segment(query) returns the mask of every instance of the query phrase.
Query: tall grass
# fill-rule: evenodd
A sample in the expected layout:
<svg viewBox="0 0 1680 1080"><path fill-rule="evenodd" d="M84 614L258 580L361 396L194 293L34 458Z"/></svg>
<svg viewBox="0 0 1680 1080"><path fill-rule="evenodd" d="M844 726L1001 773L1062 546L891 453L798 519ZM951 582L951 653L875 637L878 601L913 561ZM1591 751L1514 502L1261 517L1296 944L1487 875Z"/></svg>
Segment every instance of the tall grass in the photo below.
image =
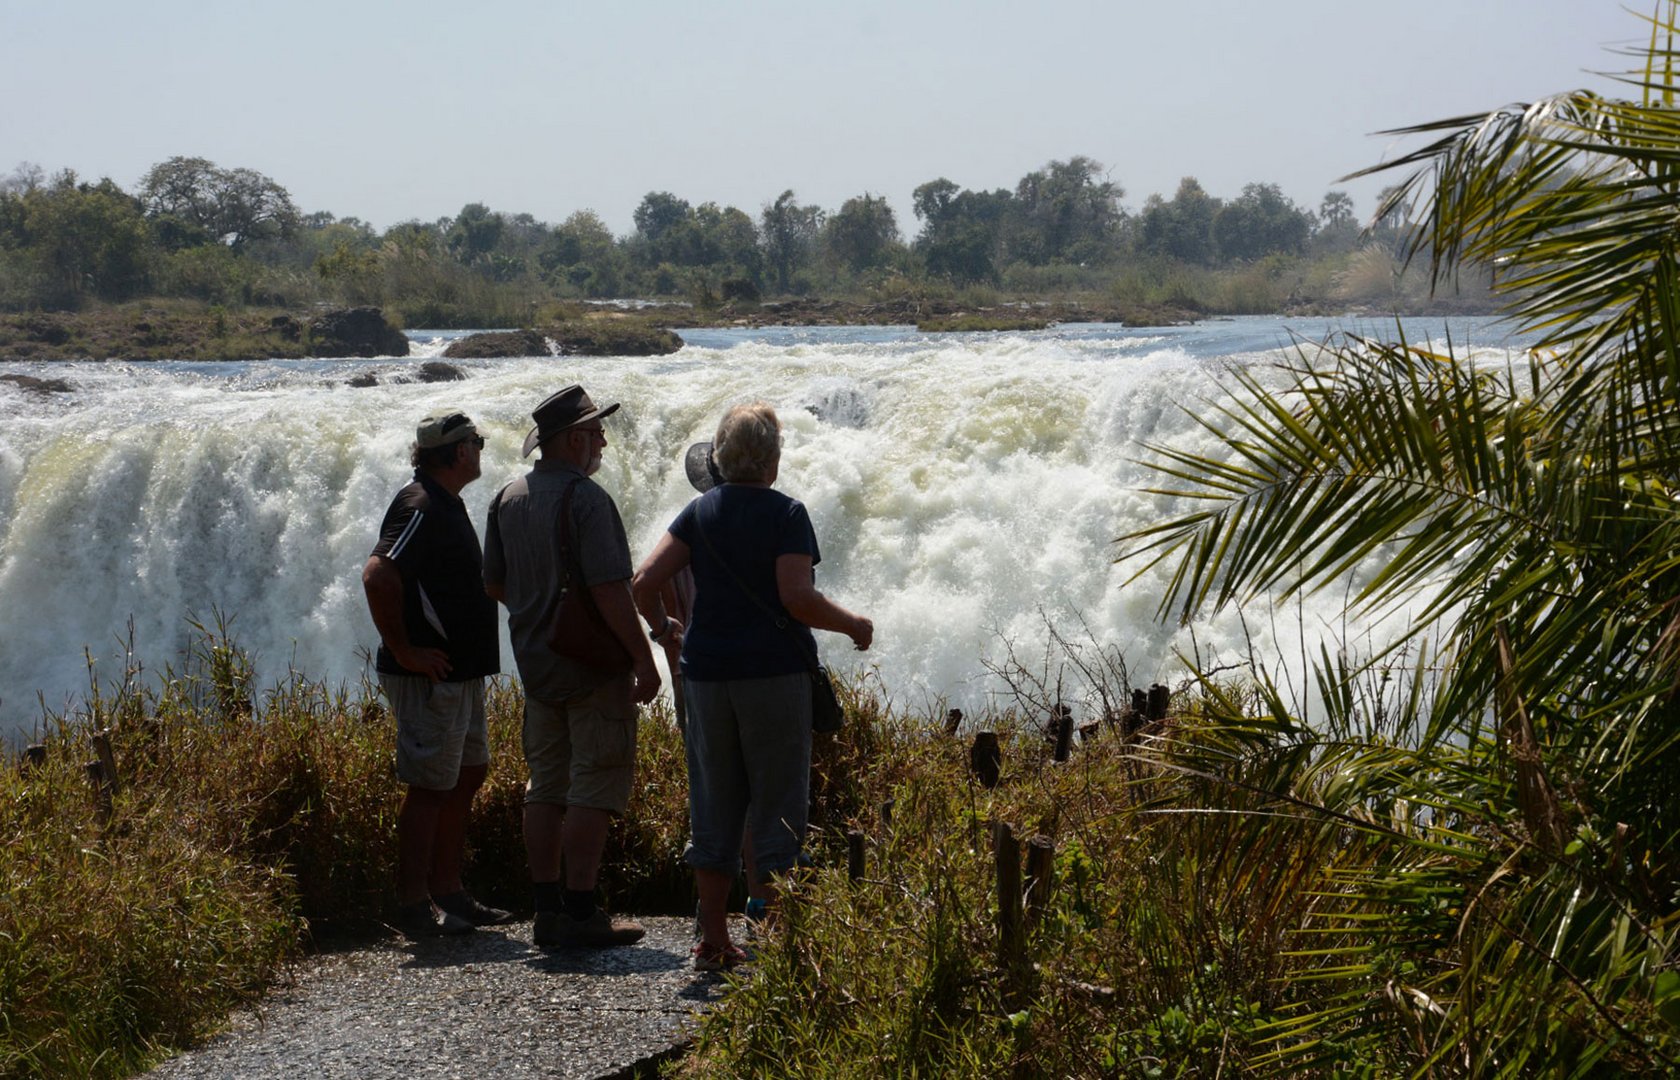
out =
<svg viewBox="0 0 1680 1080"><path fill-rule="evenodd" d="M1178 694L1176 715L1129 738L1111 728L1056 765L1037 721L1053 702L981 721L1001 729L1006 751L1003 781L990 791L969 776L965 743L930 731L926 721L861 701L851 733L872 743L866 761L839 764L850 785L845 814L816 836L820 869L792 884L781 925L761 941L756 968L706 1021L684 1075L700 1077L935 1075L1145 1077L1289 1076L1300 1077L1673 1075L1680 1035L1667 961L1675 947L1673 927L1630 923L1599 895L1576 893L1582 926L1547 905L1550 868L1503 825L1511 794L1494 775L1466 785L1466 748L1420 748L1402 723L1396 681L1346 679L1344 704L1314 729L1299 723L1262 677L1237 690L1211 685ZM1054 886L1018 962L1001 955L992 821L1054 842ZM1502 981L1504 954L1535 947L1564 954L1598 940L1607 971L1580 979L1565 967L1515 986ZM842 837L848 827L869 835L867 874L850 882Z"/></svg>
<svg viewBox="0 0 1680 1080"><path fill-rule="evenodd" d="M1400 680L1350 676L1315 725L1302 724L1263 676L1179 688L1171 717L1133 731L1111 721L1057 764L1043 722L1066 687L1051 659L1040 673L1010 662L1015 701L968 724L997 731L1006 751L1000 784L988 790L969 773L968 731L949 737L935 717L898 710L868 677L843 684L847 729L820 742L813 767L812 868L790 882L778 923L759 938L757 962L705 1021L683 1074L697 1077L902 1075L1383 1077L1672 1075L1680 1045L1680 991L1672 921L1631 922L1617 894L1655 887L1657 869L1619 864L1613 838L1589 838L1549 858L1509 830L1510 778L1472 771L1476 748L1417 740ZM44 763L0 775L0 1075L123 1075L209 1031L322 933L376 931L390 904L397 802L389 717L368 687L334 692L300 678L256 694L244 656L219 626L204 628L187 670L142 690L132 673L50 727ZM691 908L680 737L658 709L641 726L638 779L628 820L614 832L603 874L616 909L681 913ZM490 696L492 768L472 821L468 882L489 900L524 906L517 687L497 685ZM1053 883L1016 956L1000 950L994 822L1054 845ZM1086 718L1116 715L1132 696L1123 659L1057 642L1093 685L1072 703ZM111 730L122 783L105 814L84 772L93 730ZM1509 984L1504 956L1537 947L1561 958L1556 970ZM849 880L847 833L867 837L865 875ZM1560 872L1584 883L1570 895L1547 885Z"/></svg>
<svg viewBox="0 0 1680 1080"><path fill-rule="evenodd" d="M145 688L133 670L103 687L95 681L80 713L48 718L43 763L0 768L0 1076L123 1076L213 1030L231 1008L259 993L280 967L323 935L381 933L394 903L395 826L402 790L394 774L394 724L371 686L335 691L299 677L258 693L245 656L220 625L198 626L198 641L184 668ZM602 874L608 901L620 910L690 911L690 878L678 862L687 828L681 745L666 712L644 714L640 742L640 779L629 816L613 833ZM498 682L488 696L492 768L474 807L466 879L486 900L526 908L529 891L520 827L525 774L518 747L522 700L517 686ZM87 773L94 731L109 731L120 782L105 811Z"/></svg>

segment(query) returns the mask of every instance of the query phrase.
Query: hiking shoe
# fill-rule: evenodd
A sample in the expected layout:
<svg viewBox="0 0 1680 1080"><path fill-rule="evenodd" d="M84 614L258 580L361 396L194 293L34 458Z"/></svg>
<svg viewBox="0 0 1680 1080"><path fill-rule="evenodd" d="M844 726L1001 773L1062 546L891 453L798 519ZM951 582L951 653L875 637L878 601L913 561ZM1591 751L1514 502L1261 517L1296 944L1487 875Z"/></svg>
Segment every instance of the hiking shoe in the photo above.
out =
<svg viewBox="0 0 1680 1080"><path fill-rule="evenodd" d="M411 941L447 936L455 936L473 932L477 927L471 922L453 913L437 911L429 899L399 907L395 928Z"/></svg>
<svg viewBox="0 0 1680 1080"><path fill-rule="evenodd" d="M485 905L463 890L457 893L434 897L434 904L445 913L457 916L479 927L505 924L514 921L514 915L509 911Z"/></svg>
<svg viewBox="0 0 1680 1080"><path fill-rule="evenodd" d="M633 945L645 935L645 928L634 920L610 917L603 909L597 908L590 916L582 920L575 919L564 912L552 911L540 911L536 913L533 930L534 943L541 948L603 948Z"/></svg>
<svg viewBox="0 0 1680 1080"><path fill-rule="evenodd" d="M732 970L746 961L748 957L746 952L732 943L716 946L702 941L692 949L693 969L698 972L722 972Z"/></svg>

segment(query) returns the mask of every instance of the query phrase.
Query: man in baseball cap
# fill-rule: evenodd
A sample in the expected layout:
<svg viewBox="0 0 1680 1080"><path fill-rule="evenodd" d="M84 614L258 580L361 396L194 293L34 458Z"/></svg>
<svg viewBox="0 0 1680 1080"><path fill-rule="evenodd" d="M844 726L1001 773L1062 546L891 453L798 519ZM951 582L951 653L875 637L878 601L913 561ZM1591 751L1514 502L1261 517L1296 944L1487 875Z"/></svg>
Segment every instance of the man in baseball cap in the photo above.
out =
<svg viewBox="0 0 1680 1080"><path fill-rule="evenodd" d="M377 543L363 569L362 579L370 612L381 639L375 667L397 723L397 773L408 789L398 818L398 929L411 938L471 932L476 926L510 921L510 913L480 903L462 887L461 870L466 826L473 797L486 776L489 758L484 707L484 678L500 671L495 602L483 593L480 542L458 492L481 475L480 453L485 442L470 418L459 410L443 409L419 421L410 457L415 479L399 491L385 514Z"/></svg>

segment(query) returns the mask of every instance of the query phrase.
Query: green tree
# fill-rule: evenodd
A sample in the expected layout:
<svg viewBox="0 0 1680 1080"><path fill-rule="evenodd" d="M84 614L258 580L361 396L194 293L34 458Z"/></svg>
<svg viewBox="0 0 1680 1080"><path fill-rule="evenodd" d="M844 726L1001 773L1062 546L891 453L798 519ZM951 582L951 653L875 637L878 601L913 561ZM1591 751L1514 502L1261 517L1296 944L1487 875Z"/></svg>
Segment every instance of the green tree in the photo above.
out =
<svg viewBox="0 0 1680 1080"><path fill-rule="evenodd" d="M341 240L330 251L318 257L313 268L322 280L334 286L345 300L354 305L372 305L383 303L383 263L377 251Z"/></svg>
<svg viewBox="0 0 1680 1080"><path fill-rule="evenodd" d="M636 262L644 266L655 266L663 262L677 263L678 251L684 241L685 227L689 222L693 212L689 203L668 192L657 191L647 193L632 215L636 230L631 240L631 249Z"/></svg>
<svg viewBox="0 0 1680 1080"><path fill-rule="evenodd" d="M611 297L622 293L627 268L625 254L602 219L593 210L576 211L554 229L537 254L537 261L545 279L554 284L562 284L591 297Z"/></svg>
<svg viewBox="0 0 1680 1080"><path fill-rule="evenodd" d="M920 185L914 191L912 197L913 212L917 219L925 223L933 221L941 217L962 189L955 183L945 178L940 178Z"/></svg>
<svg viewBox="0 0 1680 1080"><path fill-rule="evenodd" d="M810 263L814 255L823 220L823 212L816 205L798 205L794 192L789 188L762 209L761 232L766 261L774 274L777 290L784 294L789 292L796 272Z"/></svg>
<svg viewBox="0 0 1680 1080"><path fill-rule="evenodd" d="M172 219L238 249L254 240L289 236L298 224L299 215L286 189L257 171L241 168L223 170L204 158L175 157L152 167L141 182L140 198L149 216Z"/></svg>
<svg viewBox="0 0 1680 1080"><path fill-rule="evenodd" d="M1254 183L1245 186L1240 196L1221 207L1212 221L1212 236L1220 257L1225 260L1254 260L1273 254L1294 254L1302 250L1311 232L1310 216L1285 196L1276 184Z"/></svg>
<svg viewBox="0 0 1680 1080"><path fill-rule="evenodd" d="M1354 201L1346 192L1333 190L1323 195L1317 215L1316 228L1312 237L1312 248L1319 253L1341 253L1353 250L1359 242L1360 229L1354 213Z"/></svg>
<svg viewBox="0 0 1680 1080"><path fill-rule="evenodd" d="M883 264L901 244L895 213L885 198L867 194L845 200L839 210L824 222L821 241L826 257L833 263L855 274Z"/></svg>
<svg viewBox="0 0 1680 1080"><path fill-rule="evenodd" d="M12 194L19 195L26 194L44 185L47 179L45 169L36 163L24 161L19 163L10 174L0 180L0 194Z"/></svg>
<svg viewBox="0 0 1680 1080"><path fill-rule="evenodd" d="M470 265L486 261L501 241L505 226L504 218L483 204L474 202L465 205L445 231L445 241L449 250L462 264Z"/></svg>
<svg viewBox="0 0 1680 1080"><path fill-rule="evenodd" d="M1211 265L1216 259L1216 249L1213 237L1213 223L1223 204L1206 192L1194 177L1183 177L1172 200L1166 201L1153 194L1146 202L1139 226L1139 247L1147 253L1167 256L1198 265Z"/></svg>
<svg viewBox="0 0 1680 1080"><path fill-rule="evenodd" d="M1431 142L1390 166L1417 170L1390 192L1377 216L1412 201L1435 281L1448 282L1464 267L1497 264L1516 325L1540 334L1539 348L1503 367L1416 343L1341 339L1325 353L1303 353L1282 380L1239 374L1233 404L1199 414L1220 439L1221 454L1157 447L1158 466L1195 509L1128 537L1130 555L1170 558L1175 569L1163 608L1178 615L1309 589L1342 589L1356 566L1351 603L1365 610L1415 609L1411 631L1376 671L1325 651L1316 672L1325 711L1313 725L1263 685L1259 721L1214 688L1215 712L1245 761L1270 763L1265 786L1297 820L1317 819L1368 846L1358 865L1324 877L1317 952L1339 981L1341 998L1273 1026L1281 1061L1298 1069L1325 1064L1328 1045L1408 1047L1411 1075L1674 1075L1680 1067L1680 940L1674 915L1680 881L1680 505L1680 249L1680 131L1676 4L1656 16L1645 68L1626 77L1641 98L1621 101L1582 91L1408 130ZM1327 930L1358 924L1365 932L1338 942ZM1378 700L1360 687L1399 684Z"/></svg>
<svg viewBox="0 0 1680 1080"><path fill-rule="evenodd" d="M1353 199L1344 191L1331 191L1326 193L1322 199L1318 215L1321 227L1333 227L1355 224Z"/></svg>
<svg viewBox="0 0 1680 1080"><path fill-rule="evenodd" d="M79 182L73 171L65 170L46 183L15 194L0 194L0 248L21 266L8 288L11 305L74 310L93 300L118 301L144 294L150 283L150 235L139 202L107 178L93 185Z"/></svg>
<svg viewBox="0 0 1680 1080"><path fill-rule="evenodd" d="M1017 256L1039 266L1050 262L1091 263L1107 261L1114 253L1115 243L1123 215L1119 202L1125 193L1119 185L1107 179L1103 164L1087 157L1076 156L1064 161L1050 161L1044 168L1025 175L1016 186L1013 208L1025 240L1017 245Z"/></svg>
<svg viewBox="0 0 1680 1080"><path fill-rule="evenodd" d="M720 208L716 203L708 202L696 207L689 222L692 238L685 251L682 265L713 267L721 276L745 278L757 284L762 280L763 258L758 229L752 218L743 211L733 206Z"/></svg>
<svg viewBox="0 0 1680 1080"><path fill-rule="evenodd" d="M1014 206L1014 196L1006 190L983 192L964 190L942 177L918 187L913 194L913 209L924 225L914 245L929 273L963 284L996 281L1002 264L1011 256L1006 241Z"/></svg>

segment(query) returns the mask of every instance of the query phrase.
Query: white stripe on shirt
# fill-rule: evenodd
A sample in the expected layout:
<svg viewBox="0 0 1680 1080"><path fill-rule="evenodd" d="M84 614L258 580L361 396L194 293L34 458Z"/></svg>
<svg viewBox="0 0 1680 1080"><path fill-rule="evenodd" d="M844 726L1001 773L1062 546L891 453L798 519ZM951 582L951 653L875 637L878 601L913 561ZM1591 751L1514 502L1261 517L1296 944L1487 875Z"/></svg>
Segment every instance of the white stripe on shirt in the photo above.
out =
<svg viewBox="0 0 1680 1080"><path fill-rule="evenodd" d="M385 555L393 560L399 557L406 544L416 532L423 518L423 512L417 510L395 542Z"/></svg>
<svg viewBox="0 0 1680 1080"><path fill-rule="evenodd" d="M436 632L447 642L448 638L441 621L430 599L422 585L417 585L417 589L421 601L423 616Z"/></svg>

